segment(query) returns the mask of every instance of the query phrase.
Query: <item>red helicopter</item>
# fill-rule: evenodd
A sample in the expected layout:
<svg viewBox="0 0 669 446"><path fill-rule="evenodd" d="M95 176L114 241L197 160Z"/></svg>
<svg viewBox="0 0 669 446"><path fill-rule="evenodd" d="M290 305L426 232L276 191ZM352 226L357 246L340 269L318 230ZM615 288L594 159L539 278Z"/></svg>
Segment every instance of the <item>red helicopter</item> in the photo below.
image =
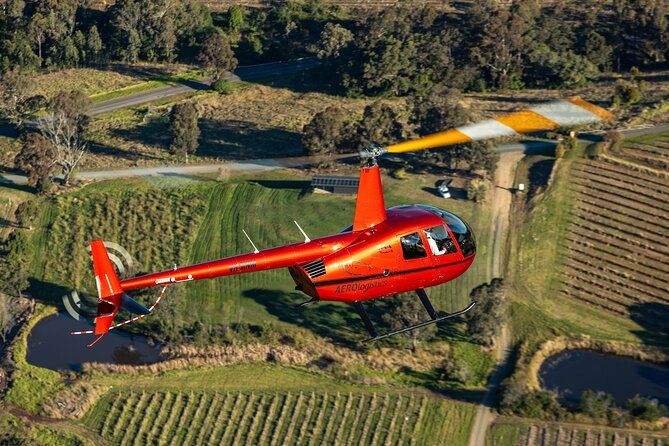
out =
<svg viewBox="0 0 669 446"><path fill-rule="evenodd" d="M353 225L340 233L311 240L298 225L305 238L303 242L258 250L249 237L253 252L122 280L118 276L102 240L95 240L90 245L98 294L97 313L94 330L75 332L71 334L93 334L98 336L89 346L94 345L110 330L134 321L150 313L163 295L166 287L173 284L287 267L298 289L312 299L306 303L320 301L335 301L351 303L371 336L367 341L374 341L458 316L470 310L475 302L454 313L438 315L424 289L456 279L469 268L476 256L475 236L468 224L456 215L436 207L418 204L385 208L380 171L375 159L386 153L397 153L441 147L455 144L589 123L614 117L606 111L579 98L571 98L541 105L536 107L387 147L369 147L360 153L369 161L361 171ZM423 322L383 334L378 334L361 302L414 290L424 306L429 317ZM163 287L156 302L147 309L124 292L155 286ZM138 316L115 324L114 319L121 308Z"/></svg>

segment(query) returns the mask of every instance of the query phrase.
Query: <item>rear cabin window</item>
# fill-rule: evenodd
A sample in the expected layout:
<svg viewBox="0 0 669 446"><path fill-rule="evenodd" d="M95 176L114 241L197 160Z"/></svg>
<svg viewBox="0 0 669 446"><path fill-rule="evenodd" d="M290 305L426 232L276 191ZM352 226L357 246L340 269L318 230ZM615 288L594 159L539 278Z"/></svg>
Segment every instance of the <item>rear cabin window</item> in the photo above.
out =
<svg viewBox="0 0 669 446"><path fill-rule="evenodd" d="M427 253L423 244L423 242L418 232L410 234L400 238L402 249L404 259L407 260L423 258L427 257Z"/></svg>
<svg viewBox="0 0 669 446"><path fill-rule="evenodd" d="M433 255L438 256L457 252L457 249L449 234L445 227L440 225L426 230L424 231L428 244Z"/></svg>

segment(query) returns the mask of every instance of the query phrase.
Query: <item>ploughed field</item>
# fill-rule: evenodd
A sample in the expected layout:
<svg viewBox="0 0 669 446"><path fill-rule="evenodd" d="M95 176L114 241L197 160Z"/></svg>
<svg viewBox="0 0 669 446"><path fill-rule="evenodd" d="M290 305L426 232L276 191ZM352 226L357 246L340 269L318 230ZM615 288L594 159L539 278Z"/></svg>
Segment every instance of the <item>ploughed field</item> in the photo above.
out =
<svg viewBox="0 0 669 446"><path fill-rule="evenodd" d="M104 398L86 418L86 424L112 443L122 445L139 445L154 444L177 445L226 444L243 445L284 445L365 444L369 445L448 444L461 444L466 440L474 408L463 409L445 399L416 393L310 392L166 392L124 391L111 394Z"/></svg>
<svg viewBox="0 0 669 446"><path fill-rule="evenodd" d="M649 303L656 305L669 305L669 183L666 175L669 156L669 134L649 142L628 141L612 152L596 160L578 160L572 170L572 192L576 195L572 209L571 225L563 243L564 253L562 275L563 287L562 294L613 313L628 317L633 309Z"/></svg>
<svg viewBox="0 0 669 446"><path fill-rule="evenodd" d="M529 446L637 446L661 446L669 444L669 438L665 435L648 432L625 432L621 430L603 429L597 427L562 425L530 425L501 424L493 426L487 441L487 446L514 446L518 445Z"/></svg>

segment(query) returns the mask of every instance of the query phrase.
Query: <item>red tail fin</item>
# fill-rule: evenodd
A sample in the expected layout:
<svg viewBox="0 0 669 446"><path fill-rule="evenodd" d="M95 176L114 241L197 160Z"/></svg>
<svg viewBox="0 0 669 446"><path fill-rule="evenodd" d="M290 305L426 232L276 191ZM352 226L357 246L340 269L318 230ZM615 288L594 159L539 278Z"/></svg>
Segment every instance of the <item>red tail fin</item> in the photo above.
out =
<svg viewBox="0 0 669 446"><path fill-rule="evenodd" d="M96 240L90 243L96 283L99 298L94 334L99 335L107 333L121 305L123 290L120 285L119 280L102 240Z"/></svg>
<svg viewBox="0 0 669 446"><path fill-rule="evenodd" d="M361 171L353 227L354 231L364 230L383 222L386 218L384 199L379 168L378 166L365 167Z"/></svg>

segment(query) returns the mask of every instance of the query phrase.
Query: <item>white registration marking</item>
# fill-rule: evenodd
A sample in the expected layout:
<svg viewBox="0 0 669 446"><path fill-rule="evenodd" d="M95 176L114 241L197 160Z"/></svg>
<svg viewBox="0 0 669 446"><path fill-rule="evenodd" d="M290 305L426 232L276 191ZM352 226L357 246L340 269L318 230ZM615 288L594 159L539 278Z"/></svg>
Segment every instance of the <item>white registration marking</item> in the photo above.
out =
<svg viewBox="0 0 669 446"><path fill-rule="evenodd" d="M559 100L531 108L530 110L539 114L562 126L570 126L600 121L600 117L579 106L564 100Z"/></svg>
<svg viewBox="0 0 669 446"><path fill-rule="evenodd" d="M458 131L466 135L475 141L504 136L511 136L516 135L515 130L493 119L489 119L480 123L472 124L457 128Z"/></svg>

